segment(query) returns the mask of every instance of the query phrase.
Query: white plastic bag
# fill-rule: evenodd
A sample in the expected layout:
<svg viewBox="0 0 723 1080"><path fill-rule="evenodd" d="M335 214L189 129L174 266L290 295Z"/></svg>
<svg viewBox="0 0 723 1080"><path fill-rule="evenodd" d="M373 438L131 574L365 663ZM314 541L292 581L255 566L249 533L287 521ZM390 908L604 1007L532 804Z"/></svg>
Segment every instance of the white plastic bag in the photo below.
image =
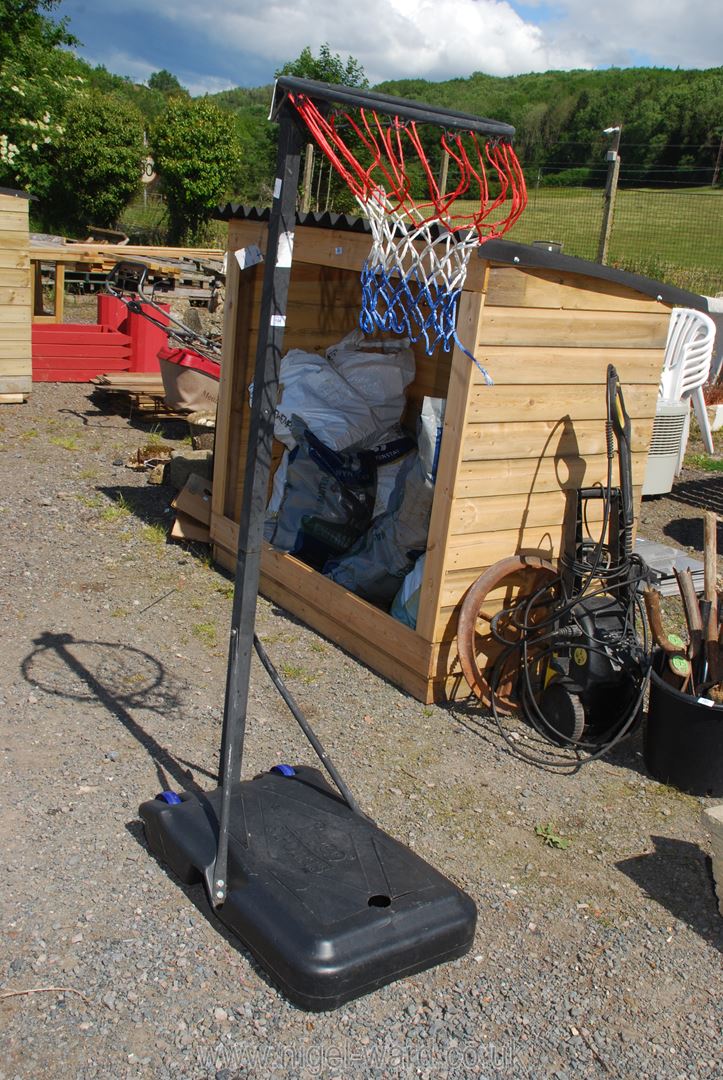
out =
<svg viewBox="0 0 723 1080"><path fill-rule="evenodd" d="M337 370L321 357L298 350L293 350L282 359L280 371L280 395L276 410L274 436L291 450L295 444L289 427L292 414L301 417L310 431L325 441L326 445L338 451L367 437L376 427L371 409L357 390L343 379Z"/></svg>
<svg viewBox="0 0 723 1080"><path fill-rule="evenodd" d="M407 340L383 342L366 339L358 328L326 351L326 358L299 350L292 350L282 359L280 369L280 392L273 435L291 449L294 444L289 428L291 415L297 415L303 419L308 429L333 449L340 450L365 441L377 432L387 430L400 421L406 403L404 390L414 377L415 369L414 355Z"/></svg>
<svg viewBox="0 0 723 1080"><path fill-rule="evenodd" d="M356 328L340 342L326 350L327 358L349 385L358 392L373 412L375 421L375 431L392 427L400 421L406 402L404 391L415 376L415 358L407 338L382 341L366 338L360 328Z"/></svg>
<svg viewBox="0 0 723 1080"><path fill-rule="evenodd" d="M415 630L417 621L420 595L426 557L426 553L418 559L411 570L405 577L401 586L392 603L390 614L405 625Z"/></svg>

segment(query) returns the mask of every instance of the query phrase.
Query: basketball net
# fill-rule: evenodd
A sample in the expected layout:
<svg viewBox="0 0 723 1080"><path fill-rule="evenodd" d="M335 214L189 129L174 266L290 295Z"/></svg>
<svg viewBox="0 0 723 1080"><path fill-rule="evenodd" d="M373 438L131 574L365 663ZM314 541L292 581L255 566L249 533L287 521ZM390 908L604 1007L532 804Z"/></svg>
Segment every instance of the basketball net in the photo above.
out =
<svg viewBox="0 0 723 1080"><path fill-rule="evenodd" d="M416 122L366 109L324 115L312 99L303 93L289 93L290 99L333 168L344 179L369 222L374 242L362 271L362 310L359 323L365 334L388 330L422 342L430 356L440 344L448 352L455 342L469 355L456 336L457 309L472 251L486 240L503 235L521 215L527 200L523 171L509 142L492 138L481 143L473 131L442 131L439 142L453 175L451 191L443 190L434 175ZM426 187L426 196L420 201L412 195L413 171ZM488 174L496 181L497 194L492 195ZM460 206L462 200L470 200L471 206ZM415 163L412 171L405 156Z"/></svg>

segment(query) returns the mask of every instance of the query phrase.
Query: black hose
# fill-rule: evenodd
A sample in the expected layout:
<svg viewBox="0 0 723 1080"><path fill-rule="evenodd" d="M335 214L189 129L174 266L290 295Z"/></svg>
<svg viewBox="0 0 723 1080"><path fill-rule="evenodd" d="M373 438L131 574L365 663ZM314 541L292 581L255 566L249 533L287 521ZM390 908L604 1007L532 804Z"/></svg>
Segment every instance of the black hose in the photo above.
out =
<svg viewBox="0 0 723 1080"><path fill-rule="evenodd" d="M529 724L550 746L557 746L556 739L567 742L566 749L577 756L576 769L607 754L632 728L641 707L649 677L649 664L644 666L641 658L638 687L635 697L625 714L592 741L584 739L573 741L556 730L554 726L544 715L536 702L531 672L554 653L569 647L566 634L560 632L559 620L563 613L570 613L583 599L603 595L611 595L611 604L617 604L613 596L623 588L631 598L625 610L623 626L618 641L622 643L631 636L636 639L633 614L636 609L640 615L643 629L642 657L648 654L648 637L640 601L635 592L629 592L632 583L629 563L614 566L610 576L598 569L596 576L601 580L600 588L587 590L566 598L545 621L532 622L532 611L556 585L549 583L526 599L521 620L514 615L520 605L502 611L492 619L491 630L496 640L505 646L493 668L489 682L491 710L499 731L513 754L530 763L555 769L570 769L571 757L549 750L546 757L525 751L505 732L500 718L497 701L497 689L504 670L516 650L521 654L519 665L523 682L520 697L520 706ZM585 649L607 655L611 643L592 643L587 639ZM517 631L520 637L512 641L498 630L499 621ZM643 561L633 556L630 562L639 566L639 577L643 576ZM561 589L563 583L560 577L557 584Z"/></svg>
<svg viewBox="0 0 723 1080"><path fill-rule="evenodd" d="M592 753L583 756L584 743L571 743L568 748L576 757L576 761L568 756L556 755L550 750L548 758L525 750L516 743L504 729L497 707L496 698L496 690L504 665L517 646L510 648L500 656L491 676L489 684L492 713L499 732L512 754L518 758L536 766L557 770L577 771L583 766L601 758L610 752L630 731L641 707L650 677L651 668L649 664L642 679L635 699L615 734L611 735L602 745L598 745ZM533 724L534 729L541 735L550 746L554 746L547 733Z"/></svg>

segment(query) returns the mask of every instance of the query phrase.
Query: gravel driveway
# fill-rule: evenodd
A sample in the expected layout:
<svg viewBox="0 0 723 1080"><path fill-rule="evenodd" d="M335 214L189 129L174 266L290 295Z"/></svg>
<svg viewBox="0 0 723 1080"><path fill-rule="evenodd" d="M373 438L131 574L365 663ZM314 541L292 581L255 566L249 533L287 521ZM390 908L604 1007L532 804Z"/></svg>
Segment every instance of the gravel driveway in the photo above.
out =
<svg viewBox="0 0 723 1080"><path fill-rule="evenodd" d="M97 410L84 387L39 385L25 406L0 406L0 521L2 525L0 691L3 760L0 820L4 844L0 1022L4 1033L0 1077L65 1078L400 1077L721 1078L721 929L700 821L701 802L648 779L635 738L607 760L569 776L544 772L511 758L487 718L473 709L423 707L264 600L259 600L259 634L357 795L381 826L408 843L470 892L480 909L476 944L464 959L391 985L332 1014L307 1014L289 1005L208 910L201 887L184 888L148 853L137 815L138 804L164 787L215 786L231 599L230 581L194 554L164 541L171 491L124 467L124 459L147 439L148 426ZM259 665L253 670L246 775L281 760L312 761ZM547 847L534 827L549 824L570 846ZM185 425L165 424L163 437L181 446Z"/></svg>

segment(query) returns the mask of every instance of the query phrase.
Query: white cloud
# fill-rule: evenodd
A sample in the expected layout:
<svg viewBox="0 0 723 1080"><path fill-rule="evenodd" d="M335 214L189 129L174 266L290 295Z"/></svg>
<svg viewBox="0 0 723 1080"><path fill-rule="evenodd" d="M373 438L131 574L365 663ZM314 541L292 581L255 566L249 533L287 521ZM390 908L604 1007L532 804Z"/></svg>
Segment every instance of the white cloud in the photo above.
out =
<svg viewBox="0 0 723 1080"><path fill-rule="evenodd" d="M113 73L121 73L136 82L143 83L158 69L151 64L120 50L114 49L106 53L100 59L93 56L85 56L90 64L101 64Z"/></svg>
<svg viewBox="0 0 723 1080"><path fill-rule="evenodd" d="M155 13L185 23L224 52L234 46L266 58L273 67L296 57L307 44L315 51L324 42L344 57L350 54L360 61L372 83L388 78L417 77L436 79L468 74L476 70L499 75L564 66L590 66L595 62L585 50L558 47L547 41L541 28L522 18L506 0L370 0L366 3L327 4L326 0L300 0L292 5L277 0L261 5L242 0L216 0L211 11L164 0L154 6Z"/></svg>
<svg viewBox="0 0 723 1080"><path fill-rule="evenodd" d="M647 63L661 66L704 67L719 65L723 58L723 4L711 4L709 0L691 0L683 7L678 0L606 0L606 4L575 0L336 0L218 0L204 5L196 0L154 0L152 18L166 22L175 42L184 41L172 71L194 93L271 80L273 69L296 57L307 44L315 53L324 41L344 58L352 55L362 64L372 84L383 79L418 77L436 80L479 72L507 76L523 72ZM111 60L109 55L98 59L107 66L143 80L161 65L147 61L153 56L154 42L149 40L143 60L129 56ZM123 0L125 16L141 25L148 12L147 0Z"/></svg>
<svg viewBox="0 0 723 1080"><path fill-rule="evenodd" d="M373 0L330 4L325 0L276 0L263 4L249 0L216 0L206 11L194 1L156 0L154 12L188 25L224 51L234 47L261 55L274 66L297 56L307 43L315 50L324 41L343 56L351 53L362 63L372 82L387 78L416 76L437 79L479 71L503 76L527 71L632 64L642 55L662 66L702 67L719 65L723 58L723 5L703 0L691 0L684 6L677 0L609 0L604 4L581 0L560 0L537 7L523 6L524 18L508 0Z"/></svg>
<svg viewBox="0 0 723 1080"><path fill-rule="evenodd" d="M182 70L174 73L183 87L187 89L192 96L200 96L204 94L216 94L239 86L238 80L231 80L227 78L219 78L194 72L186 72Z"/></svg>
<svg viewBox="0 0 723 1080"><path fill-rule="evenodd" d="M595 65L617 64L621 66L635 64L642 55L647 64L664 67L703 68L720 66L723 62L723 5L707 0L689 0L684 5L677 0L606 0L605 5L592 3L588 0L555 0L555 20L545 25L562 46L579 44L593 59Z"/></svg>
<svg viewBox="0 0 723 1080"><path fill-rule="evenodd" d="M159 64L147 62L124 51L114 49L101 56L85 54L85 59L92 65L101 64L112 72L120 73L139 83L146 83L151 75L159 70ZM237 87L239 83L233 80L200 73L196 70L186 70L182 67L174 69L173 73L193 97L207 93L212 94Z"/></svg>

